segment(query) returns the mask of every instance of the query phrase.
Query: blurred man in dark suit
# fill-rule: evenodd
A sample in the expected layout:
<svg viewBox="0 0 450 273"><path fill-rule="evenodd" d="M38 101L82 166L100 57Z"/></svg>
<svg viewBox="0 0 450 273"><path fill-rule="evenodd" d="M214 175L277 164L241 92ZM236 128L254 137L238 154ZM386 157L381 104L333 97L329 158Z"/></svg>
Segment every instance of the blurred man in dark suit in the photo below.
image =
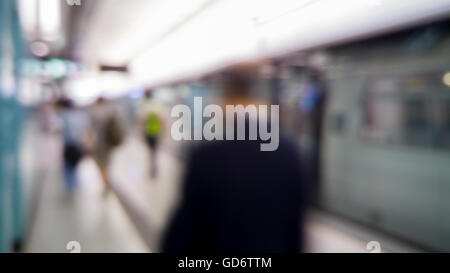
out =
<svg viewBox="0 0 450 273"><path fill-rule="evenodd" d="M302 251L303 183L299 157L296 146L281 135L278 149L270 152L260 150L261 140L228 140L207 142L200 145L190 155L181 202L173 217L166 232L162 247L162 252L191 253L228 253L232 252L245 253L294 253ZM251 101L251 85L256 74L238 70L223 75L226 104L237 104L248 105Z"/></svg>

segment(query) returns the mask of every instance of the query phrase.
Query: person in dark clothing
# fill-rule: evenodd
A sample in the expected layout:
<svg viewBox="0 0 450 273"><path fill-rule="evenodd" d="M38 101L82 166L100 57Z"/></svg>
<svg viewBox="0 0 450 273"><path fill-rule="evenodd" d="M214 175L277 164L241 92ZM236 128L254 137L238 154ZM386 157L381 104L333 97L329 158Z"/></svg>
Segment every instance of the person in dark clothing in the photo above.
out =
<svg viewBox="0 0 450 273"><path fill-rule="evenodd" d="M62 99L59 103L61 108L60 112L60 116L63 122L63 132L64 147L63 151L64 165L64 171L67 190L71 191L75 189L77 184L76 167L82 159L84 155L84 141L87 133L90 127L89 119L86 113L82 110L75 107L70 99Z"/></svg>
<svg viewBox="0 0 450 273"><path fill-rule="evenodd" d="M278 149L270 152L260 151L261 140L243 140L211 141L198 146L190 155L181 203L166 231L162 246L162 252L177 253L294 253L302 251L303 244L302 233L303 197L304 193L300 165L300 158L295 145L281 135ZM235 91L248 86L243 74L226 75L225 88L232 88L233 101L237 101L236 94L246 94Z"/></svg>

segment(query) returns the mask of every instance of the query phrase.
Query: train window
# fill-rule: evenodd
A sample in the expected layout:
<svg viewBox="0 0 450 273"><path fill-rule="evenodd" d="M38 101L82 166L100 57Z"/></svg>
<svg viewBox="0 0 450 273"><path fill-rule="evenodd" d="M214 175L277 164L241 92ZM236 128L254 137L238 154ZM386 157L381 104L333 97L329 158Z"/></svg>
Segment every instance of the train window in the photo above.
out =
<svg viewBox="0 0 450 273"><path fill-rule="evenodd" d="M442 78L442 72L416 75L381 77L368 80L366 86L362 101L363 121L361 132L361 136L364 141L383 144L394 144L435 148L450 148L450 92L438 79Z"/></svg>
<svg viewBox="0 0 450 273"><path fill-rule="evenodd" d="M434 109L436 117L437 127L438 131L437 132L439 143L439 145L443 147L450 148L450 99L446 99L446 100L441 101L441 103L437 104L435 108Z"/></svg>
<svg viewBox="0 0 450 273"><path fill-rule="evenodd" d="M400 125L402 130L400 139L404 144L426 146L432 146L434 141L433 130L433 120L428 111L430 102L423 98L415 98L413 99L408 99L400 102L400 106L402 110L400 114L404 115L403 116Z"/></svg>
<svg viewBox="0 0 450 273"><path fill-rule="evenodd" d="M345 131L346 127L346 117L344 113L342 112L338 112L340 113L336 113L331 116L330 128L331 130L332 131L336 133L342 133Z"/></svg>

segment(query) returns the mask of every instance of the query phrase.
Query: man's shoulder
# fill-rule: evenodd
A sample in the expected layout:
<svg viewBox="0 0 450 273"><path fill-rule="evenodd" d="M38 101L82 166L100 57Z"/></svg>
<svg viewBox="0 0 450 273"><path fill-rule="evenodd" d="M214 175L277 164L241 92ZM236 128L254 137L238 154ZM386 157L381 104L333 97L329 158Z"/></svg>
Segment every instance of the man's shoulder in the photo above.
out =
<svg viewBox="0 0 450 273"><path fill-rule="evenodd" d="M278 150L270 151L261 151L260 147L261 141L247 140L242 141L232 140L223 140L203 141L193 146L190 150L190 154L197 158L206 158L213 157L216 155L236 154L237 155L245 153L253 153L268 156L272 155L275 156L299 157L299 148L297 144L290 138L280 134Z"/></svg>

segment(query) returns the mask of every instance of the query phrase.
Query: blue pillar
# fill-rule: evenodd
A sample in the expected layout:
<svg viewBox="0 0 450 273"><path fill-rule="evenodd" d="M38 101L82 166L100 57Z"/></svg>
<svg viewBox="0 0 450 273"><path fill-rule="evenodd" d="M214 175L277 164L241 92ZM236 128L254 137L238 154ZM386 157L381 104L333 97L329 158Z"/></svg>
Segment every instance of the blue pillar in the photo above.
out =
<svg viewBox="0 0 450 273"><path fill-rule="evenodd" d="M24 234L23 221L23 209L22 186L20 176L19 155L19 148L22 114L22 108L18 102L16 97L18 84L18 63L22 55L22 41L15 3L13 0L2 0L0 3L0 252L11 252L14 243L22 239Z"/></svg>

